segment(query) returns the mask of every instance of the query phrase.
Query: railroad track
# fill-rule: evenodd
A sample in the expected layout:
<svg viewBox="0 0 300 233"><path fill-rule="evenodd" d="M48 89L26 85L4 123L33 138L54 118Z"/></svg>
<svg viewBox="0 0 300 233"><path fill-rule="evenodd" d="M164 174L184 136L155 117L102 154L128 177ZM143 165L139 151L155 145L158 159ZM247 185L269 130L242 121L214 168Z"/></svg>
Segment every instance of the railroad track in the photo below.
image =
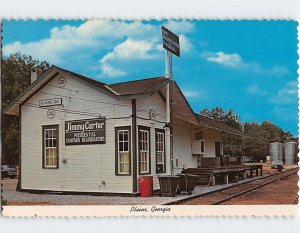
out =
<svg viewBox="0 0 300 233"><path fill-rule="evenodd" d="M298 168L294 168L283 172L271 174L272 175L265 176L255 180L244 183L239 184L232 186L216 191L211 192L206 194L202 194L201 196L192 197L187 200L188 199L178 201L176 204L180 204L184 202L187 202L194 199L198 199L197 203L201 204L210 205L218 205L224 203L228 201L246 194L250 192L272 183L289 176L298 172Z"/></svg>

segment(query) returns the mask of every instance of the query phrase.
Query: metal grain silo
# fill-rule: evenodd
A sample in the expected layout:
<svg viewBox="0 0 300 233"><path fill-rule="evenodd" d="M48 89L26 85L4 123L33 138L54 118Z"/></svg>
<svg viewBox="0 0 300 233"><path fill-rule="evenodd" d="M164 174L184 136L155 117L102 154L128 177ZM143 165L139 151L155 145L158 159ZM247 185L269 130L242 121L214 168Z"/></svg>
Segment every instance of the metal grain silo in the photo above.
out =
<svg viewBox="0 0 300 233"><path fill-rule="evenodd" d="M285 164L295 164L295 159L297 155L297 146L298 146L297 142L288 142L284 143L284 150Z"/></svg>
<svg viewBox="0 0 300 233"><path fill-rule="evenodd" d="M279 142L273 142L275 143L270 143L270 154L271 166L274 167L272 166L282 165L283 163L283 144Z"/></svg>

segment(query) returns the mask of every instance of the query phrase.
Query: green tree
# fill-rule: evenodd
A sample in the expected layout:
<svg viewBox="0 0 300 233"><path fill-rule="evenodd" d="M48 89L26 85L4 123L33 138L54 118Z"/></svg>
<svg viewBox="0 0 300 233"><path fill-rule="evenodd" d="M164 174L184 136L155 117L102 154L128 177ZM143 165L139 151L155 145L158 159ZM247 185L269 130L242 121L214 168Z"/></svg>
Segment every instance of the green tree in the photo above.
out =
<svg viewBox="0 0 300 233"><path fill-rule="evenodd" d="M260 124L256 122L248 122L244 123L244 135L242 139L242 150L243 154L250 156L252 156L254 160L265 160L269 153L269 144L272 142L280 142L293 141L298 142L298 138L293 137L293 136L290 132L286 132L276 125L269 121L265 121ZM207 109L201 110L200 114L211 117L218 120L223 122L233 127L241 129L240 117L235 114L232 109L225 112L222 108L216 107L211 110ZM240 139L228 137L231 139L224 139L224 148L228 149L230 141L234 148L239 148L239 144L241 143ZM239 154L239 151L231 151L235 154Z"/></svg>
<svg viewBox="0 0 300 233"><path fill-rule="evenodd" d="M2 119L1 123L2 137L2 164L18 164L19 160L19 122L18 117L3 114L3 110L26 88L31 84L31 70L34 68L38 68L44 70L50 67L46 61L40 62L34 59L30 56L21 55L20 53L16 53L11 55L7 57L2 57L1 72L2 90Z"/></svg>
<svg viewBox="0 0 300 233"><path fill-rule="evenodd" d="M281 142L283 143L287 141L298 141L298 138L293 137L290 132L285 132L279 127L275 125L269 121L265 121L260 124L256 123L245 123L244 127L244 131L245 135L243 138L243 150L246 155L251 155L257 160L265 160L269 153L269 144L273 142Z"/></svg>
<svg viewBox="0 0 300 233"><path fill-rule="evenodd" d="M207 109L203 109L200 113L202 115L206 116L211 117L227 124L231 126L239 129L241 128L240 117L236 114L230 108L226 113L222 108L218 107L216 107L211 110Z"/></svg>

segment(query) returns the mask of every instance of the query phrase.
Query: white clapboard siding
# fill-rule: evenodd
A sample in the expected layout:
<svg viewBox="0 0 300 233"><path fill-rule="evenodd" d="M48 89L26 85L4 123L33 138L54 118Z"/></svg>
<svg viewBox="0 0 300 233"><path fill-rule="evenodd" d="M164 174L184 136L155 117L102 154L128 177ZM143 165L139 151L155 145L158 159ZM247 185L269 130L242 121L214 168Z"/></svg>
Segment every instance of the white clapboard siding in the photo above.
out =
<svg viewBox="0 0 300 233"><path fill-rule="evenodd" d="M26 103L38 104L40 99L49 99L58 98L58 96L71 96L71 101L68 101L69 98L63 97L63 102L64 108L72 111L78 111L99 114L108 118L106 122L106 144L64 146L64 121L80 119L96 118L88 115L79 115L68 113L57 112L54 119L47 119L47 110L39 108L35 108L23 105L21 117L22 125L22 140L21 145L22 161L22 189L87 192L101 192L132 193L132 176L115 176L115 126L131 126L131 118L123 119L109 120L109 118L120 117L127 117L131 115L131 101L128 100L118 101L107 95L102 91L74 77L66 77L67 83L65 89L57 88L57 79L55 78ZM59 124L59 169L42 169L42 125L52 125ZM76 98L98 101L107 103L98 103L90 101L74 99ZM67 159L67 165L61 162L62 157ZM121 106L113 104L118 104L127 105L128 107ZM62 106L56 106L52 108L63 108ZM105 186L102 185L102 181L105 181ZM55 94L56 96L50 95L45 93Z"/></svg>
<svg viewBox="0 0 300 233"><path fill-rule="evenodd" d="M183 168L186 168L197 167L197 160L196 156L192 156L192 149L191 145L194 133L192 127L191 123L189 123L177 118L174 118L174 123L173 142L174 148L173 152L174 164L174 170L175 174L180 173ZM176 159L178 162L178 166L176 166Z"/></svg>
<svg viewBox="0 0 300 233"><path fill-rule="evenodd" d="M164 101L159 94L155 94L148 98L140 99L136 100L137 106L137 116L143 118L149 119L149 110L151 109L155 110L155 114L156 114L155 120L162 122L166 122L166 107ZM153 188L155 189L159 189L159 184L158 180L157 175L164 175L168 173L166 173L156 174L156 159L155 136L155 129L157 128L162 130L165 125L164 123L154 122L156 121L145 120L137 118L137 125L141 125L145 126L150 127L151 155L151 174L149 174L153 176ZM166 159L167 165L165 166L169 166L169 157L167 157ZM137 134L137 142L138 142L138 132ZM140 176L141 175L138 175L138 181ZM139 165L139 160L138 162L138 167ZM137 147L138 147L138 143L137 143ZM138 157L139 159L139 154ZM138 152L138 148L137 149Z"/></svg>
<svg viewBox="0 0 300 233"><path fill-rule="evenodd" d="M173 139L174 151L173 155L174 159L174 167L175 173L179 173L184 168L193 168L197 167L197 156L192 154L192 143L195 139L195 135L194 131L199 129L195 126L194 126L187 122L177 118L174 118L174 131L173 135L174 135ZM221 142L221 154L223 154L223 145L221 136L220 132L209 128L204 128L203 130L204 134L205 152L203 156L206 157L216 157L215 148L215 142L217 141ZM178 162L178 166L176 166L176 159Z"/></svg>
<svg viewBox="0 0 300 233"><path fill-rule="evenodd" d="M204 153L203 157L214 157L216 156L215 147L215 143L216 141L221 142L221 154L223 154L223 144L221 136L219 131L218 131L211 129L206 129L204 132L205 149L205 153Z"/></svg>

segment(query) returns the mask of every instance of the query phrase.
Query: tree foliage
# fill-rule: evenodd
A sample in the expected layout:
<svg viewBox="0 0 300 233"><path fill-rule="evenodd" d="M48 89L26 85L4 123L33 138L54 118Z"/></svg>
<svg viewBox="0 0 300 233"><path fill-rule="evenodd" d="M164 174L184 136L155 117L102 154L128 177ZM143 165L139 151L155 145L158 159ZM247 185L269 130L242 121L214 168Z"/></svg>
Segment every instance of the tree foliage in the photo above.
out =
<svg viewBox="0 0 300 233"><path fill-rule="evenodd" d="M269 121L265 121L260 124L256 122L248 122L244 123L244 136L240 142L240 140L232 139L233 144L242 143L242 153L248 156L252 156L257 161L265 159L269 154L269 144L272 142L277 142L298 141L298 138L293 137L293 136L290 132L286 132L276 125ZM200 112L200 114L208 116L223 122L236 128L242 129L242 125L240 121L240 117L235 114L232 110L225 112L222 108L218 108L218 107L211 110L205 109ZM232 151L233 154L242 154L236 151ZM236 144L234 148L239 148Z"/></svg>
<svg viewBox="0 0 300 233"><path fill-rule="evenodd" d="M227 124L235 128L241 129L240 117L238 116L230 109L226 112L221 108L220 107L216 107L211 110L207 109L203 109L200 113L202 115L206 116L211 117Z"/></svg>
<svg viewBox="0 0 300 233"><path fill-rule="evenodd" d="M40 62L34 59L30 56L21 55L20 53L16 53L11 55L7 57L2 57L1 71L2 91L2 119L1 123L2 137L2 164L18 164L19 154L19 122L18 117L3 114L3 110L26 88L31 84L31 70L34 68L38 68L44 70L50 67L46 61Z"/></svg>
<svg viewBox="0 0 300 233"><path fill-rule="evenodd" d="M298 138L293 137L293 136L290 132L286 132L276 125L269 121L265 121L260 124L255 122L249 123L245 123L244 128L245 137L243 139L243 150L246 155L250 155L259 160L264 160L269 154L269 144L273 142L281 142L283 143L289 141L298 141Z"/></svg>

